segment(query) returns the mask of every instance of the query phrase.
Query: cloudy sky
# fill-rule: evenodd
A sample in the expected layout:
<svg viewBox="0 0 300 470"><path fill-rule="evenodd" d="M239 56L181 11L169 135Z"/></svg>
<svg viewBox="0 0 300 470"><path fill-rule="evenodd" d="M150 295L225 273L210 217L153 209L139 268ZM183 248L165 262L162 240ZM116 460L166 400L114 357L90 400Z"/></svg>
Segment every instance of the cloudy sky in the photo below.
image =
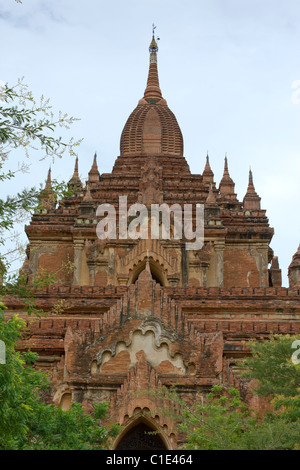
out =
<svg viewBox="0 0 300 470"><path fill-rule="evenodd" d="M0 23L1 57L0 80L13 84L22 76L36 97L43 95L49 98L55 110L60 110L81 119L69 131L76 139L84 138L79 150L79 170L83 179L87 177L96 150L100 172L110 172L119 153L119 142L122 129L129 115L143 95L146 83L149 59L148 47L151 39L153 22L157 25L156 33L160 37L158 62L161 90L180 125L184 139L184 154L193 173L202 173L208 151L217 186L222 176L225 152L228 156L230 176L235 180L238 197L242 201L247 187L249 167L253 170L254 183L275 234L271 245L279 259L283 274L283 285L287 285L287 268L300 242L300 219L299 215L300 185L300 0L84 0L24 0L21 5L12 0L4 0L0 6ZM17 186L37 185L45 180L49 162L39 162L39 155L31 157L31 171L14 182ZM52 174L57 179L69 180L73 172L74 162L68 155L52 164ZM13 193L15 186L11 183L9 187L3 185L2 191Z"/></svg>

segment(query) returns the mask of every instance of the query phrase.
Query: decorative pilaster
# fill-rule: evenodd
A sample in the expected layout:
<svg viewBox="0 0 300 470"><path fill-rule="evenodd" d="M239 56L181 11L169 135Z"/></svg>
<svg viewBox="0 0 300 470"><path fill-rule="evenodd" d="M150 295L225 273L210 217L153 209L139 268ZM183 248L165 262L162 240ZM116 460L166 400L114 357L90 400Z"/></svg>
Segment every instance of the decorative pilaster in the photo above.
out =
<svg viewBox="0 0 300 470"><path fill-rule="evenodd" d="M76 240L74 240L74 266L73 281L73 285L80 285L81 263L82 265L82 254L84 246L84 240L80 239Z"/></svg>
<svg viewBox="0 0 300 470"><path fill-rule="evenodd" d="M216 273L217 287L223 287L223 272L224 256L225 242L223 241L215 241L214 244L214 248L216 255Z"/></svg>
<svg viewBox="0 0 300 470"><path fill-rule="evenodd" d="M268 245L263 244L259 244L256 248L256 254L254 255L259 273L259 277L260 287L268 287L269 283L269 278L268 280L269 275L268 270Z"/></svg>
<svg viewBox="0 0 300 470"><path fill-rule="evenodd" d="M89 269L90 285L94 286L95 284L95 260L93 259L91 259L87 261L88 269Z"/></svg>

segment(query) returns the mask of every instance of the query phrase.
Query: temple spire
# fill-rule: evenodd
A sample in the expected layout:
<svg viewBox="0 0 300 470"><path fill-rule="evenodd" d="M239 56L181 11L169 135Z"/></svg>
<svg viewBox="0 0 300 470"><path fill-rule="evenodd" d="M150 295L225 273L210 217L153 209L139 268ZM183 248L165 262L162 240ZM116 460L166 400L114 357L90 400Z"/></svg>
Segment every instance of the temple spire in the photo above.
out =
<svg viewBox="0 0 300 470"><path fill-rule="evenodd" d="M212 205L216 204L217 200L216 202L216 197L214 191L213 192L213 187L212 183L211 183L208 196L206 200L206 203L209 204L214 204Z"/></svg>
<svg viewBox="0 0 300 470"><path fill-rule="evenodd" d="M49 167L45 187L41 192L40 194L41 208L44 209L51 209L55 208L56 204L56 197L52 187L51 171L51 167Z"/></svg>
<svg viewBox="0 0 300 470"><path fill-rule="evenodd" d="M234 192L235 184L230 176L228 168L228 162L227 155L225 155L224 169L223 176L220 183L219 188L220 194L226 198L227 199L236 200L236 195Z"/></svg>
<svg viewBox="0 0 300 470"><path fill-rule="evenodd" d="M212 182L213 184L214 174L211 169L211 167L209 161L209 156L207 152L205 168L202 175L203 183L208 183L211 185Z"/></svg>
<svg viewBox="0 0 300 470"><path fill-rule="evenodd" d="M51 167L50 165L48 172L46 183L45 189L49 189L51 188L52 190L51 181Z"/></svg>
<svg viewBox="0 0 300 470"><path fill-rule="evenodd" d="M83 190L81 181L79 177L78 166L78 157L76 157L75 165L73 175L71 179L69 180L68 185L68 189L77 192L75 191L79 191Z"/></svg>
<svg viewBox="0 0 300 470"><path fill-rule="evenodd" d="M99 182L100 174L98 170L97 159L97 155L95 152L93 163L91 169L88 174L89 175L88 179L89 183L93 186L97 185Z"/></svg>
<svg viewBox="0 0 300 470"><path fill-rule="evenodd" d="M253 181L253 176L251 168L250 167L249 174L249 179L247 191L245 196L243 200L243 206L245 211L248 210L260 210L260 203L261 199L256 192L255 189Z"/></svg>
<svg viewBox="0 0 300 470"><path fill-rule="evenodd" d="M228 163L227 155L225 155L224 170L224 176L229 176Z"/></svg>
<svg viewBox="0 0 300 470"><path fill-rule="evenodd" d="M153 33L152 40L149 47L150 56L150 60L147 84L144 95L144 99L148 102L155 103L162 99L162 95L159 84L158 72L157 63L157 56L158 48L157 43L154 32L156 27L153 24Z"/></svg>
<svg viewBox="0 0 300 470"><path fill-rule="evenodd" d="M83 198L83 202L92 202L93 204L93 199L90 191L90 187L87 183L86 188L86 193L84 197Z"/></svg>
<svg viewBox="0 0 300 470"><path fill-rule="evenodd" d="M78 157L76 157L75 165L74 169L73 178L76 177L78 178L79 177L78 168Z"/></svg>
<svg viewBox="0 0 300 470"><path fill-rule="evenodd" d="M271 266L269 270L269 283L270 287L281 287L282 285L282 273L280 268L279 265L278 257L274 256L272 260Z"/></svg>
<svg viewBox="0 0 300 470"><path fill-rule="evenodd" d="M250 166L249 172L249 176L248 191L250 190L254 190L255 191L254 185L253 182L253 176L252 171Z"/></svg>
<svg viewBox="0 0 300 470"><path fill-rule="evenodd" d="M294 287L300 287L300 243L299 246L297 250L292 259L292 261L288 269L289 287L293 288Z"/></svg>
<svg viewBox="0 0 300 470"><path fill-rule="evenodd" d="M91 194L89 184L86 184L86 192L80 204L79 209L81 215L86 216L94 216L95 212L94 200Z"/></svg>

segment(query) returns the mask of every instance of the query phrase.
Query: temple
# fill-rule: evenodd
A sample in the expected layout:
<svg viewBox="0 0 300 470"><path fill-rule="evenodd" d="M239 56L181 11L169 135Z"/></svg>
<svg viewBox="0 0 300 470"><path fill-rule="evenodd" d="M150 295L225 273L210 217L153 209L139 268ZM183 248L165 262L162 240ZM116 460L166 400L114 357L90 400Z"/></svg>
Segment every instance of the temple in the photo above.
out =
<svg viewBox="0 0 300 470"><path fill-rule="evenodd" d="M149 49L150 55L149 71L145 90L124 126L120 139L120 152L110 173L101 173L101 161L94 157L85 183L79 177L80 158L77 162L68 185L73 194L57 202L51 187L51 170L41 197L42 209L34 214L30 223L25 229L28 238L27 257L22 269L30 285L37 276L46 272L56 274L55 284L36 292L37 305L47 314L40 318L27 317L25 306L20 298L10 298L7 302L10 311L21 315L27 320L28 330L20 344L21 348L39 352L39 361L37 366L49 372L54 382L50 399L65 410L74 402L80 402L90 412L94 404L107 400L111 403L111 420L122 424L123 430L112 444L113 449L176 449L182 440L171 419L165 414L159 398L141 392L165 386L178 385L182 398L189 402L203 399L213 384L231 385L240 389L244 398L253 404L251 389L239 376L238 359L249 354L248 341L259 337L267 338L271 333L294 334L300 332L300 245L289 267L289 288L282 287L279 263L270 245L274 234L255 188L252 171L249 172L249 183L242 201L238 199L230 172L230 159L225 155L223 176L219 184L215 181L208 154L203 160L203 174L192 174L184 154L183 138L179 125L160 89L157 61L158 49L154 33ZM127 208L137 203L149 209L154 205L176 206L178 211L188 205L193 208L191 217L194 222L197 204L203 207L204 238L201 248L187 249L187 236L175 237L175 213L170 214L170 237L146 237L124 237L124 220L119 219L121 198L126 196ZM115 237L99 237L99 204L114 207L117 220ZM160 430L158 435L146 435L146 430ZM125 227L125 232L134 218L129 214ZM260 403L256 398L255 405L259 409Z"/></svg>

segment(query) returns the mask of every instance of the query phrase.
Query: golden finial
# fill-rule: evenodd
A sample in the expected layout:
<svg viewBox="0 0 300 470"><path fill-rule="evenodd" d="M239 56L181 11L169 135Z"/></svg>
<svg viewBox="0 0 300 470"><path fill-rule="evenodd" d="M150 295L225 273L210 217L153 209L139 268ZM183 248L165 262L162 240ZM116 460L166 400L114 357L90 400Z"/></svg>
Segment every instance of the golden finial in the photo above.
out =
<svg viewBox="0 0 300 470"><path fill-rule="evenodd" d="M158 48L157 43L155 37L155 31L156 27L153 23L152 28L152 40L149 47L149 51L150 53L159 51L158 50ZM159 38L156 39L159 40Z"/></svg>

